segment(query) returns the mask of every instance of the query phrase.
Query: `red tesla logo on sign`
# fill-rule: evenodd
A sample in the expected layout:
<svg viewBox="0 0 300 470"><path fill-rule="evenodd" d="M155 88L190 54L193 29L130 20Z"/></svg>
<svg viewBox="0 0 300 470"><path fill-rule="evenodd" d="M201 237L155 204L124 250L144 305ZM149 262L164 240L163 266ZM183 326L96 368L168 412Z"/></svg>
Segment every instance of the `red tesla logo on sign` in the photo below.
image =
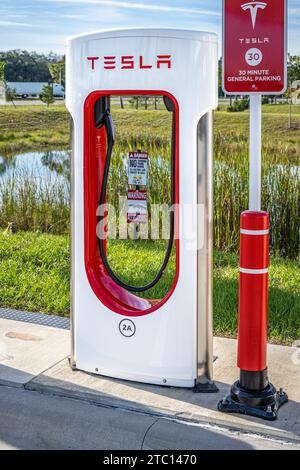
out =
<svg viewBox="0 0 300 470"><path fill-rule="evenodd" d="M225 93L232 94L250 94L254 93L271 94L279 94L284 93L286 86L286 0L266 0L262 1L250 0L223 0L223 88Z"/></svg>

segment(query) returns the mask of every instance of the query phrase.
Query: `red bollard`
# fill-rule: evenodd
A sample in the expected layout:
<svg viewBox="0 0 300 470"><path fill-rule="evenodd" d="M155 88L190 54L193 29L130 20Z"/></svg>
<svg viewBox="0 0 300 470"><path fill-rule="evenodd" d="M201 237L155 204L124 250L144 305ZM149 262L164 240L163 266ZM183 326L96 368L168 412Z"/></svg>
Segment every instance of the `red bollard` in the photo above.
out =
<svg viewBox="0 0 300 470"><path fill-rule="evenodd" d="M268 277L269 255L269 217L267 212L257 211L246 211L241 214L240 225L240 262L239 285L239 315L238 350L238 366L241 371L241 385L247 388L265 388L267 384L266 372L267 368L266 350L267 342L268 300Z"/></svg>
<svg viewBox="0 0 300 470"><path fill-rule="evenodd" d="M287 395L280 389L279 393L268 380L267 369L267 333L268 311L268 276L269 254L269 216L267 212L259 211L246 211L241 214L240 225L240 262L239 285L239 317L238 340L238 366L240 370L240 379L233 384L230 395L219 402L218 407L220 411L246 414L270 420L276 419L278 408L288 400Z"/></svg>

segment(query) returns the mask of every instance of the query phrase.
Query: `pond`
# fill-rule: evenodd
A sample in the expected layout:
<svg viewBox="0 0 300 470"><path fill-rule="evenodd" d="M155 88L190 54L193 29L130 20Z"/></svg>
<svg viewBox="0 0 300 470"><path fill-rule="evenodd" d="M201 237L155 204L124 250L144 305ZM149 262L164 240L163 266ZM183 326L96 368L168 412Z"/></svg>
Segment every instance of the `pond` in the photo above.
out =
<svg viewBox="0 0 300 470"><path fill-rule="evenodd" d="M34 179L49 180L53 181L53 177L55 177L55 182L59 182L62 180L70 180L70 166L71 150L52 150L44 152L28 152L9 157L0 156L0 178L8 180L12 177L29 176ZM128 165L128 149L123 147L117 149L115 156L112 160L112 169L116 168L122 172L126 178ZM164 173L166 170L166 159L160 153L156 152L150 162L150 166L152 165L155 169Z"/></svg>
<svg viewBox="0 0 300 470"><path fill-rule="evenodd" d="M0 157L0 229L12 225L15 230L31 230L58 234L69 233L70 219L70 150L52 150L44 152L31 152L21 153L10 158ZM269 211L273 227L271 239L271 247L285 256L296 258L299 254L300 169L298 165L269 163L265 162L263 169L263 184L262 203L265 210ZM214 218L215 246L220 249L226 248L237 249L239 241L239 215L248 205L247 189L248 185L248 164L234 159L230 164L226 161L216 159L214 163ZM149 203L162 204L170 193L170 148L153 145L149 146L150 157L148 187ZM119 195L127 196L127 153L130 146L123 144L115 146L107 189L108 202L114 206L118 214Z"/></svg>
<svg viewBox="0 0 300 470"><path fill-rule="evenodd" d="M53 151L41 152L31 152L19 154L12 157L6 157L0 156L0 177L9 180L11 177L23 175L30 176L34 178L40 178L43 180L52 180L54 175L59 180L69 180L70 174L70 151L66 150L51 150Z"/></svg>
<svg viewBox="0 0 300 470"><path fill-rule="evenodd" d="M45 182L50 182L59 184L69 182L70 176L70 162L71 150L51 150L44 152L29 152L18 154L12 157L8 157L0 156L0 178L3 182L12 178L26 177L34 180L39 179ZM292 177L300 177L300 166L292 165L271 164L269 167L269 174L273 172L279 174L283 172L289 172ZM237 170L231 167L228 163L223 161L215 160L214 165L214 173L223 172L229 173L233 176L238 176ZM151 163L153 168L163 174L168 170L166 167L166 159L159 154L153 156ZM123 170L124 176L126 181L127 167L128 163L125 149L118 153L120 158L119 163L119 169ZM117 164L112 160L113 167ZM120 171L118 176L120 179Z"/></svg>
<svg viewBox="0 0 300 470"><path fill-rule="evenodd" d="M58 193L61 197L63 193L65 200L69 199L70 193L70 162L71 152L68 150L51 150L44 152L28 152L9 157L0 156L0 202L3 201L3 196L9 192L18 200L23 192L22 188L30 186L33 192L44 197L51 193L55 200ZM148 193L152 203L166 202L166 193L170 193L170 147L166 149L152 145L151 150L151 159L149 163ZM116 145L112 158L108 182L108 202L114 206L118 212L119 199L119 195L126 196L127 190L128 151L130 150L126 145Z"/></svg>
<svg viewBox="0 0 300 470"><path fill-rule="evenodd" d="M43 152L31 152L21 153L11 157L0 156L0 184L2 191L0 189L0 200L5 185L13 186L14 190L19 186L32 185L41 189L54 188L63 188L64 196L69 199L70 185L70 164L71 150L50 150ZM149 170L148 192L151 199L164 201L165 188L169 185L170 170L167 152L161 153L162 149L152 149ZM117 206L118 193L125 195L127 191L127 174L128 160L127 155L128 149L123 146L119 146L113 156L108 187L108 194L111 203ZM267 170L266 181L275 194L281 188L274 184L274 179L278 182L283 175L299 181L300 173L300 166L293 165L269 164ZM224 161L214 160L214 175L216 187L218 187L218 179L226 174L226 179L231 181L242 178L247 186L247 174L244 167L231 165ZM117 187L118 191L111 189Z"/></svg>

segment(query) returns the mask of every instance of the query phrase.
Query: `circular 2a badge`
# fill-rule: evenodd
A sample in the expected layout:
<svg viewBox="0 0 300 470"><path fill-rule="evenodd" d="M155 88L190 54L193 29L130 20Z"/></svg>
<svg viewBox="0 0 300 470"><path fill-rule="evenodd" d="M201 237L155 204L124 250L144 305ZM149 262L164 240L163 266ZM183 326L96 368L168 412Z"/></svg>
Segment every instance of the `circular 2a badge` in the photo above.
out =
<svg viewBox="0 0 300 470"><path fill-rule="evenodd" d="M131 337L135 334L136 330L136 327L133 321L129 319L123 319L119 324L119 330L122 335L126 337Z"/></svg>

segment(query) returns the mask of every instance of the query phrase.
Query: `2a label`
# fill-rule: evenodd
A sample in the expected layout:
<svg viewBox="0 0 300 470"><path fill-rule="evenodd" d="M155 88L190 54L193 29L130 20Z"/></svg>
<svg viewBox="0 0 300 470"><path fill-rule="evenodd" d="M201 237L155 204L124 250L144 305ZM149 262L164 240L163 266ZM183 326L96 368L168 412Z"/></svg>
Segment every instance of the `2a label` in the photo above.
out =
<svg viewBox="0 0 300 470"><path fill-rule="evenodd" d="M133 321L128 319L123 319L119 324L119 330L122 335L126 337L131 337L135 334L136 330L136 327Z"/></svg>

